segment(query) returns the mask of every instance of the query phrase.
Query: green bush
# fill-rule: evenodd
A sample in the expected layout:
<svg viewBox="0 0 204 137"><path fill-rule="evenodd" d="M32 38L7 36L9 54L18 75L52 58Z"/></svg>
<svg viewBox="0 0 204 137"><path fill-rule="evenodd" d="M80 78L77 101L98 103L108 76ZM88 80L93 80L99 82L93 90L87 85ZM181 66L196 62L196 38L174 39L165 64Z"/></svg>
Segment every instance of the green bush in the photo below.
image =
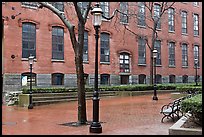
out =
<svg viewBox="0 0 204 137"><path fill-rule="evenodd" d="M154 86L153 85L143 84L136 84L132 85L126 85L108 86L99 86L99 90L102 91L138 91L153 90L154 88ZM179 92L194 91L201 91L202 89L202 87L201 86L195 87L194 85L186 84L157 84L157 90L175 90ZM69 92L71 91L76 92L77 90L77 88L76 87L72 88L58 87L52 87L50 88L33 88L32 92L35 93L52 93ZM87 92L92 92L94 90L93 87L86 87L85 90ZM23 91L23 93L29 93L29 89L28 88L24 88Z"/></svg>
<svg viewBox="0 0 204 137"><path fill-rule="evenodd" d="M192 119L193 117L194 122L199 124L202 125L202 94L198 94L190 98L188 98L186 99L181 102L181 110L186 113L186 112L190 112L192 115Z"/></svg>
<svg viewBox="0 0 204 137"><path fill-rule="evenodd" d="M201 92L202 91L202 87L200 86L192 86L186 85L188 86L178 86L176 87L176 91L181 92Z"/></svg>

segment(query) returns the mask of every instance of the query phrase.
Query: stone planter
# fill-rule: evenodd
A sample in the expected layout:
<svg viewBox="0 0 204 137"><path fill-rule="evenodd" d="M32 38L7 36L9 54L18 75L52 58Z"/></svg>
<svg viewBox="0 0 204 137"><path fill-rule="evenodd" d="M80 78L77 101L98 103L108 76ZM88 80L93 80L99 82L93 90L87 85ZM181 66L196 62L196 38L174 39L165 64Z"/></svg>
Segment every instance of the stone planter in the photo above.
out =
<svg viewBox="0 0 204 137"><path fill-rule="evenodd" d="M19 94L19 100L18 105L22 107L28 107L29 103L29 94Z"/></svg>
<svg viewBox="0 0 204 137"><path fill-rule="evenodd" d="M198 129L196 128L183 128L182 126L186 121L189 117L190 116L182 116L174 125L169 128L169 135L202 135L202 127ZM188 115L190 114L185 114Z"/></svg>

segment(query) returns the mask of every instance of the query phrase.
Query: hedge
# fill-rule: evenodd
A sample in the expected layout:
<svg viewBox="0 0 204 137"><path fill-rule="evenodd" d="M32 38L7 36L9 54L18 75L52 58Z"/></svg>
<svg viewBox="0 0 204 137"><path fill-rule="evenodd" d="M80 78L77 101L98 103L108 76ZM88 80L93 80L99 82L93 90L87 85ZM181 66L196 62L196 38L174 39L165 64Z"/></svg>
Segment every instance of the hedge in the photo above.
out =
<svg viewBox="0 0 204 137"><path fill-rule="evenodd" d="M154 86L153 85L143 84L137 84L133 85L128 85L110 86L99 86L99 90L102 91L138 91L153 90L154 88ZM194 85L186 84L157 84L157 90L174 90L179 92L194 91L201 91L202 89L202 87L200 86L195 87ZM72 92L72 91L75 92L77 91L77 88L75 87L71 88L59 87L52 87L50 88L33 88L32 91L34 93L49 93ZM85 88L86 92L91 92L93 91L93 87L87 87ZM24 88L22 89L23 93L29 93L29 89L28 88Z"/></svg>
<svg viewBox="0 0 204 137"><path fill-rule="evenodd" d="M181 110L186 113L186 112L190 112L192 115L192 119L193 117L194 122L199 124L202 125L202 94L198 94L190 98L188 98L186 99L181 102Z"/></svg>

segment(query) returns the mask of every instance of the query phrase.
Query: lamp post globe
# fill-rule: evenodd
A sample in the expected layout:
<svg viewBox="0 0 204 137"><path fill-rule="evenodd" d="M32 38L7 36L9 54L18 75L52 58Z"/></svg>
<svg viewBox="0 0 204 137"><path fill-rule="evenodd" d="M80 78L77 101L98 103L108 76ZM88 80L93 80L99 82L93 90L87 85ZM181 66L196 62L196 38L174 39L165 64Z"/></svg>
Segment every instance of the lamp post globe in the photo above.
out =
<svg viewBox="0 0 204 137"><path fill-rule="evenodd" d="M99 34L99 30L102 20L102 12L103 14L101 7L100 9L99 3L97 3L91 12L91 13L93 16L93 24L95 31L95 38L96 42L95 53L95 77L94 86L93 99L93 120L90 126L89 131L91 133L102 133L102 127L99 121L99 105L98 88L98 42Z"/></svg>
<svg viewBox="0 0 204 137"><path fill-rule="evenodd" d="M154 66L154 93L153 100L158 100L157 94L157 90L156 79L156 60L158 51L155 49L151 52L153 52Z"/></svg>
<svg viewBox="0 0 204 137"><path fill-rule="evenodd" d="M28 109L33 109L32 96L32 68L34 61L34 56L30 55L28 58L28 60L30 68L30 87L29 98L29 102Z"/></svg>

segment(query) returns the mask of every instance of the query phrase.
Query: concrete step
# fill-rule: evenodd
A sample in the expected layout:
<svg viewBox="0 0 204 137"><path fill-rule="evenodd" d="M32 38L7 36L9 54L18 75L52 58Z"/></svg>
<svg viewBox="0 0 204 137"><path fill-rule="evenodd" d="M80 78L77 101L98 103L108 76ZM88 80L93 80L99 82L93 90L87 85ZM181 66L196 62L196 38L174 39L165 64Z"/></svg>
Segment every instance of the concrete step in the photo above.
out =
<svg viewBox="0 0 204 137"><path fill-rule="evenodd" d="M41 105L56 103L62 102L75 101L77 100L77 93L75 92L68 92L66 93L36 93L32 94L33 98L33 104L34 106ZM107 97L111 97L115 96L115 92L109 91L101 91L99 92L99 96L100 98ZM88 99L92 99L93 95L93 92L86 92L86 97L87 101Z"/></svg>

